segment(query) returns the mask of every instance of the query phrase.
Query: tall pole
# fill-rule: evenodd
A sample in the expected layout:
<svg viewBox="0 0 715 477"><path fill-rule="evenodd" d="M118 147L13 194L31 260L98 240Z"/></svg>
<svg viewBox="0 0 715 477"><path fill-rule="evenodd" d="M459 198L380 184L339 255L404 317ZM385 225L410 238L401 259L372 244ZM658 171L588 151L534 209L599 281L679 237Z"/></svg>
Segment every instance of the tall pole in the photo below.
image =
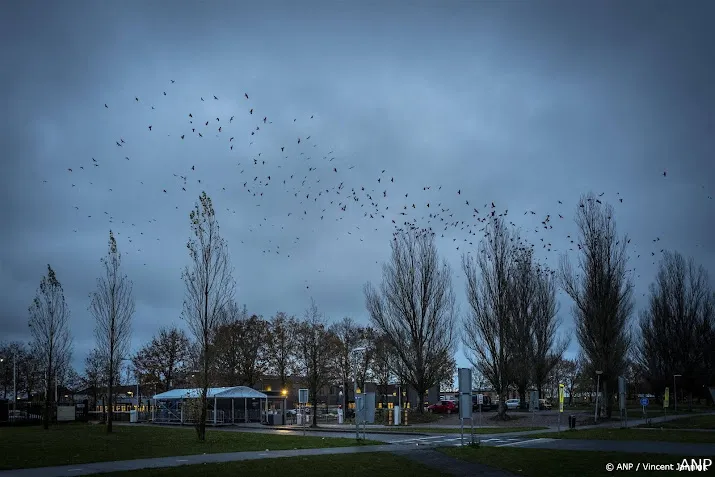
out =
<svg viewBox="0 0 715 477"><path fill-rule="evenodd" d="M357 391L357 380L355 375L354 384L354 389L355 411L355 417L354 415L356 430L356 439L360 440L359 439L359 431L358 412Z"/></svg>
<svg viewBox="0 0 715 477"><path fill-rule="evenodd" d="M674 383L674 397L673 395L674 401L674 412L677 413L677 393L676 376L678 375L674 375L673 377Z"/></svg>
<svg viewBox="0 0 715 477"><path fill-rule="evenodd" d="M15 418L16 414L17 393L16 378L16 350L14 350L13 353L13 419Z"/></svg>
<svg viewBox="0 0 715 477"><path fill-rule="evenodd" d="M597 372L597 382L596 397L595 401L596 403L594 413L594 423L598 422L597 421L598 411L599 396L600 384L600 372Z"/></svg>

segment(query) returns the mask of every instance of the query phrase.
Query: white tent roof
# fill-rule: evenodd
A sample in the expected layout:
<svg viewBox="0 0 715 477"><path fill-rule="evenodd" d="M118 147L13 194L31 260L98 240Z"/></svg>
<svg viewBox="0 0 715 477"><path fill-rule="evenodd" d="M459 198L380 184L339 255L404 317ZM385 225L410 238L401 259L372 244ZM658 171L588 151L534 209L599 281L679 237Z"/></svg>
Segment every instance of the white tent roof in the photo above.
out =
<svg viewBox="0 0 715 477"><path fill-rule="evenodd" d="M233 387L228 387L208 388L207 398L225 398L250 399L252 398L263 399L267 398L267 395L251 388L244 386L237 386ZM200 397L201 389L197 388L192 389L174 389L156 395L152 398L159 400L173 400L196 397Z"/></svg>

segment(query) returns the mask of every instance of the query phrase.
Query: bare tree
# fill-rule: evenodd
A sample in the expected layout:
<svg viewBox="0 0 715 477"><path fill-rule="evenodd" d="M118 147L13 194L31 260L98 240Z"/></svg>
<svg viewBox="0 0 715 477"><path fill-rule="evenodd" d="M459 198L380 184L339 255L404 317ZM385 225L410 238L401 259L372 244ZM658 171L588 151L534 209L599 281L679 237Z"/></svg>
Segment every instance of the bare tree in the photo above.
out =
<svg viewBox="0 0 715 477"><path fill-rule="evenodd" d="M564 381L565 389L568 393L568 405L572 407L574 394L576 390L579 377L579 361L575 359L571 360L562 358L561 363L557 364L553 367L560 366Z"/></svg>
<svg viewBox="0 0 715 477"><path fill-rule="evenodd" d="M207 409L207 396L210 378L209 373L214 357L211 353L213 333L225 318L225 310L233 298L235 288L227 243L220 235L219 224L210 198L203 191L190 215L192 235L187 244L192 264L186 267L182 275L186 288L182 317L195 337L201 353L202 370L201 374L200 411L196 426L198 439L205 440Z"/></svg>
<svg viewBox="0 0 715 477"><path fill-rule="evenodd" d="M602 371L601 381L604 396L609 396L605 403L607 416L611 417L612 403L608 389L613 389L619 376L625 371L631 340L629 329L633 305L632 295L633 285L627 274L627 237L618 237L612 207L604 204L592 193L581 198L575 219L579 232L580 258L579 262L580 276L575 273L566 255L562 256L560 276L564 290L574 302L573 313L576 324L576 336L592 371Z"/></svg>
<svg viewBox="0 0 715 477"><path fill-rule="evenodd" d="M377 332L371 327L364 327L360 326L357 331L359 338L359 346L366 349L357 355L356 370L356 377L359 389L365 389L368 381L374 378L373 372L373 362L375 358L376 350L376 340Z"/></svg>
<svg viewBox="0 0 715 477"><path fill-rule="evenodd" d="M373 340L374 353L374 357L371 364L371 371L374 378L380 391L381 402L383 403L383 409L388 407L387 396L390 383L394 377L392 366L394 356L389 341L384 335L376 334Z"/></svg>
<svg viewBox="0 0 715 477"><path fill-rule="evenodd" d="M707 272L702 266L697 266L692 258L686 260L680 253L666 251L661 261L655 283L651 284L648 308L642 311L640 321L641 339L638 348L638 356L641 364L647 371L648 379L655 389L661 389L671 382L673 375L681 374L677 388L684 393L702 393L709 383L704 380L708 374L708 360L706 356L706 350L713 347L713 343L704 339L711 337L715 319L715 303Z"/></svg>
<svg viewBox="0 0 715 477"><path fill-rule="evenodd" d="M62 287L53 270L49 264L47 276L42 278L39 289L29 309L29 325L32 338L32 346L40 365L44 372L45 396L43 418L43 427L48 430L50 419L51 407L54 395L52 383L56 378L57 371L70 361L72 350L72 339L70 334L69 325L70 312L66 302Z"/></svg>
<svg viewBox="0 0 715 477"><path fill-rule="evenodd" d="M495 218L488 223L484 238L481 243L476 258L467 255L463 255L463 267L467 282L466 289L470 311L464 322L465 331L463 343L471 363L489 382L498 395L500 404L498 415L500 419L506 419L506 404L508 387L513 378L512 365L514 351L510 344L513 334L511 286L514 261L518 236L507 227L501 218Z"/></svg>
<svg viewBox="0 0 715 477"><path fill-rule="evenodd" d="M32 399L37 388L41 383L40 375L42 374L41 368L41 364L38 358L38 353L35 352L33 348L28 348L25 352L24 359L18 362L18 386L22 385L25 393L28 399Z"/></svg>
<svg viewBox="0 0 715 477"><path fill-rule="evenodd" d="M269 341L267 349L268 364L271 371L278 376L281 382L281 386L284 390L288 383L288 379L295 369L296 340L295 336L297 327L297 323L294 317L288 317L284 312L278 312L271 320L269 326Z"/></svg>
<svg viewBox="0 0 715 477"><path fill-rule="evenodd" d="M298 326L298 363L305 377L306 382L314 412L312 414L312 427L317 427L317 416L318 394L320 390L334 379L333 356L335 352L337 338L329 331L324 317L319 311L315 301L311 298L311 306L306 310L304 319Z"/></svg>
<svg viewBox="0 0 715 477"><path fill-rule="evenodd" d="M340 321L333 324L330 328L332 332L337 338L337 348L334 358L336 370L340 378L340 383L343 389L343 408L347 410L347 404L349 401L350 380L354 375L355 360L351 353L353 349L357 348L362 339L360 327L354 321L351 317L345 317Z"/></svg>
<svg viewBox="0 0 715 477"><path fill-rule="evenodd" d="M232 300L228 304L225 310L225 317L215 330L212 342L212 347L215 358L212 363L215 380L214 384L224 386L235 386L242 380L241 372L244 350L245 328L244 324L248 317L247 307L240 308L236 302ZM250 341L255 341L255 337L247 337Z"/></svg>
<svg viewBox="0 0 715 477"><path fill-rule="evenodd" d="M91 293L89 310L96 320L95 335L98 350L103 356L103 362L107 368L106 375L107 399L104 405L110 410L107 414L106 427L107 433L112 433L113 413L114 378L121 366L122 359L127 359L131 337L131 320L135 310L135 305L132 288L132 283L121 271L121 256L111 229L109 235L109 248L107 256L101 259L105 274L97 280L97 290Z"/></svg>
<svg viewBox="0 0 715 477"><path fill-rule="evenodd" d="M533 381L537 388L540 397L542 396L543 386L552 370L562 358L570 342L568 336L557 340L557 333L561 322L557 315L559 307L556 296L556 280L552 271L542 267L537 267L534 277L536 288L534 307L534 319L533 323L534 331L533 353L532 360L534 364Z"/></svg>
<svg viewBox="0 0 715 477"><path fill-rule="evenodd" d="M85 368L83 378L84 387L92 394L92 409L96 408L99 396L102 394L100 389L107 381L105 375L107 368L103 361L103 354L95 348L91 350L85 358Z"/></svg>
<svg viewBox="0 0 715 477"><path fill-rule="evenodd" d="M190 347L190 342L185 332L175 326L161 328L151 341L137 352L132 361L138 374L151 381L159 384L164 391L172 389L174 380L178 374L184 371L189 359Z"/></svg>
<svg viewBox="0 0 715 477"><path fill-rule="evenodd" d="M226 385L235 385L237 377L241 385L253 387L268 368L266 352L266 336L268 332L268 323L261 317L253 315L249 316L242 316L219 326L214 341L217 369L222 370L228 370L230 377L225 381Z"/></svg>
<svg viewBox="0 0 715 477"><path fill-rule="evenodd" d="M24 375L18 371L22 368L23 363L28 357L28 352L26 346L21 342L16 341L0 345L0 384L2 387L4 399L10 399L8 396L15 386L18 393L22 389L24 385L23 381Z"/></svg>
<svg viewBox="0 0 715 477"><path fill-rule="evenodd" d="M432 231L404 231L396 234L393 240L391 261L383 266L383 279L380 292L368 282L364 288L367 310L377 331L387 338L395 355L394 368L399 376L416 391L419 397L418 412L423 413L425 395L429 388L440 383L454 356L455 348L455 326L457 313L451 278L451 271L447 261L440 263Z"/></svg>
<svg viewBox="0 0 715 477"><path fill-rule="evenodd" d="M515 247L507 297L511 301L510 306L512 308L509 339L512 358L515 364L511 370L511 380L515 386L520 398L521 407L525 409L528 404L526 393L534 377L534 370L529 364L534 362L535 351L535 330L537 298L538 274L533 257L533 249L529 247Z"/></svg>

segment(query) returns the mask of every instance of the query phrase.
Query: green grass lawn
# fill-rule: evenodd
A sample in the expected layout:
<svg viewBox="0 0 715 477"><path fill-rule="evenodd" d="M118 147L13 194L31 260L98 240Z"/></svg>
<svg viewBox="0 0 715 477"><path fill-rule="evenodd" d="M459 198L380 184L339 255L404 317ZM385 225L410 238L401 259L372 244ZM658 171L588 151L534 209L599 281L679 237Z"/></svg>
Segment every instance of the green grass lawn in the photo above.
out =
<svg viewBox="0 0 715 477"><path fill-rule="evenodd" d="M346 476L363 477L367 475L406 475L419 477L444 476L449 475L399 456L384 452L379 453L369 453L265 459L250 461L215 464L190 465L171 468L149 469L134 471L97 474L97 477L211 477L219 475L231 476L237 475L307 477L316 476Z"/></svg>
<svg viewBox="0 0 715 477"><path fill-rule="evenodd" d="M393 427L389 427L379 430L402 433L414 433L437 434L460 434L461 430L458 428L421 427L420 427L409 427L397 426ZM532 431L548 429L547 427L497 427L493 428L474 428L474 434L495 434L526 431ZM465 426L464 430L465 434L469 434L471 430L469 426Z"/></svg>
<svg viewBox="0 0 715 477"><path fill-rule="evenodd" d="M353 446L357 444L355 439L335 437L327 438L312 436L278 435L272 434L207 430L206 442L198 442L193 428L175 428L140 426L115 426L112 434L107 436L102 425L80 424L53 426L47 431L39 427L0 428L0 469L12 469L131 459L230 452ZM383 443L372 441L361 441L362 445Z"/></svg>
<svg viewBox="0 0 715 477"><path fill-rule="evenodd" d="M715 443L715 433L710 433L693 431L671 430L653 430L633 428L594 428L596 429L572 430L568 430L560 432L546 433L541 433L530 435L533 438L553 438L576 439L606 440L649 441L678 442L689 443Z"/></svg>
<svg viewBox="0 0 715 477"><path fill-rule="evenodd" d="M704 415L700 416L691 416L669 421L659 422L655 418L650 425L643 424L637 427L657 427L665 429L702 429L715 430L715 415Z"/></svg>
<svg viewBox="0 0 715 477"><path fill-rule="evenodd" d="M629 472L634 472L638 462L654 464L673 464L682 462L685 457L648 454L539 449L483 447L479 448L467 447L451 447L438 449L446 454L466 461L480 463L511 472L518 475L530 477L541 477L545 476L554 477L601 477L611 474L621 474L625 471L619 471L607 472L606 463L633 463L635 467ZM673 472L663 471L648 472L641 468L638 472L638 477L673 475ZM687 457L689 463L692 457Z"/></svg>

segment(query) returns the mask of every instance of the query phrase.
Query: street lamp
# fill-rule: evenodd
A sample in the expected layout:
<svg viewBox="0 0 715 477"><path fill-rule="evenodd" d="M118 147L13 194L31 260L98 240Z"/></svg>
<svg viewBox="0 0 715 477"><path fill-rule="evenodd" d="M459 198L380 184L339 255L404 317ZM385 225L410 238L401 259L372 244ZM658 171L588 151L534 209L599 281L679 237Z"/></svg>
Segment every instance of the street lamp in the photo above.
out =
<svg viewBox="0 0 715 477"><path fill-rule="evenodd" d="M13 409L12 407L13 413L13 419L15 419L16 415L17 390L16 383L16 355L17 351L13 348ZM4 358L0 358L0 362L4 362Z"/></svg>
<svg viewBox="0 0 715 477"><path fill-rule="evenodd" d="M357 410L358 412L357 399L357 364L356 362L354 373L354 386L355 408L355 415L356 435L356 439L359 439L359 428L358 417ZM349 354L352 361L352 354L358 352L364 351L367 349L364 347L358 347L351 350Z"/></svg>
<svg viewBox="0 0 715 477"><path fill-rule="evenodd" d="M594 413L594 423L598 422L597 421L598 411L599 398L600 384L600 377L602 373L603 375L603 371L599 370L596 371L597 377L596 401L596 403Z"/></svg>
<svg viewBox="0 0 715 477"><path fill-rule="evenodd" d="M679 374L675 374L673 375L674 385L674 411L677 412L677 396L676 377L680 377L683 375Z"/></svg>
<svg viewBox="0 0 715 477"><path fill-rule="evenodd" d="M137 380L136 387L136 391L137 403L135 407L135 409L138 413L139 409L139 404L138 400L140 396L139 383L139 375L137 366L135 364L134 369L135 379ZM132 358L121 358L120 361L125 361L132 362ZM128 394L133 394L130 392L128 392Z"/></svg>

